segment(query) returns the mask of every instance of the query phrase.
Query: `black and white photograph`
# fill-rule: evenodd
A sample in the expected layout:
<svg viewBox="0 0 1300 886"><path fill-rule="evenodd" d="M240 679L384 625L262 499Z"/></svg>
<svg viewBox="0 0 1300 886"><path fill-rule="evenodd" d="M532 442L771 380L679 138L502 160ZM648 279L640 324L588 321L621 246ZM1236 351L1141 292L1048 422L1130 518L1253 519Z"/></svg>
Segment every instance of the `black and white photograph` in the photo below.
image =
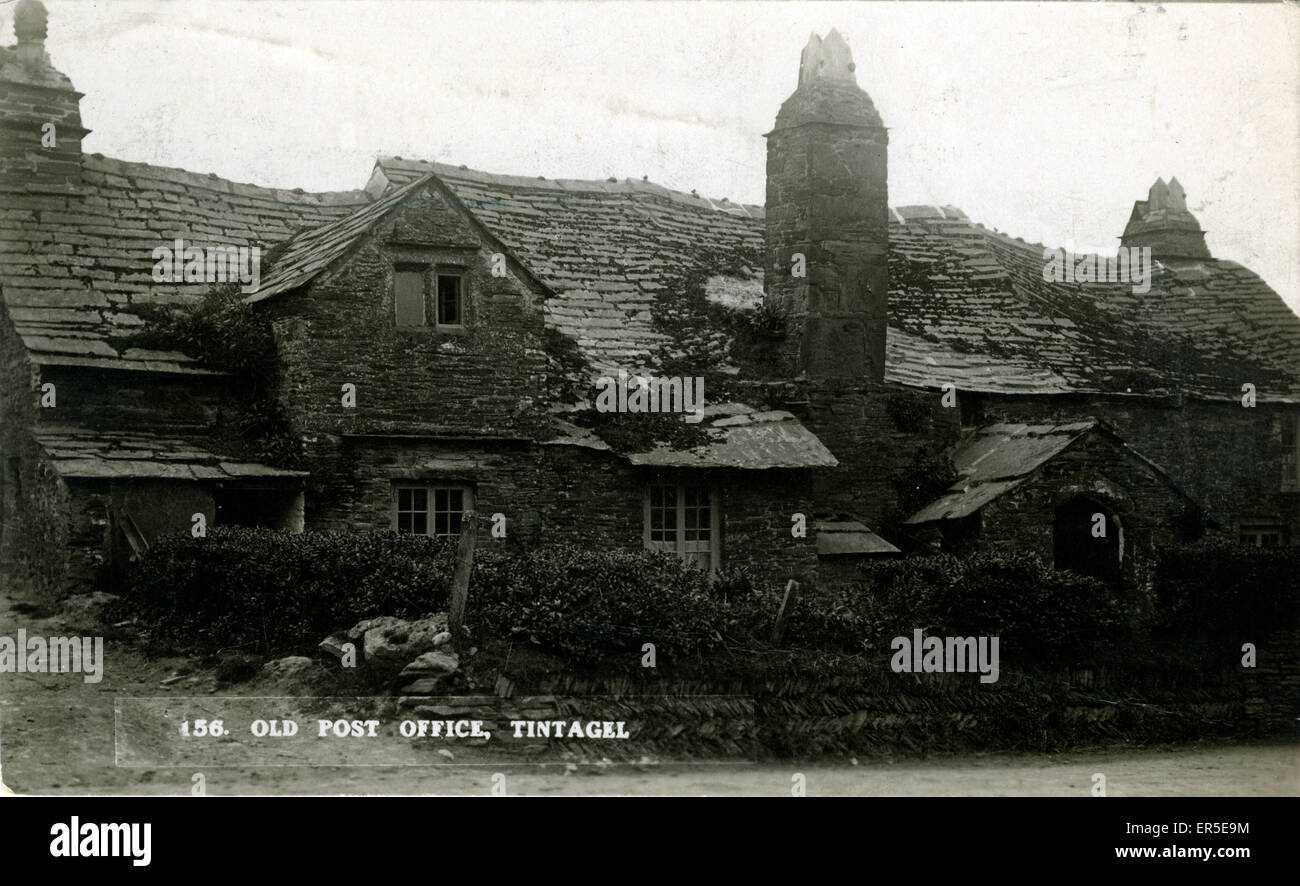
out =
<svg viewBox="0 0 1300 886"><path fill-rule="evenodd" d="M147 830L118 833L77 811L72 797L832 797L1019 798L1252 798L1300 796L1300 11L1294 3L912 3L17 0L0 4L0 772L5 797L62 798L48 857L122 855L148 866ZM1089 849L1101 855L1213 860L1220 871L1251 855L1250 819L1239 808L1214 823L1142 815Z"/></svg>

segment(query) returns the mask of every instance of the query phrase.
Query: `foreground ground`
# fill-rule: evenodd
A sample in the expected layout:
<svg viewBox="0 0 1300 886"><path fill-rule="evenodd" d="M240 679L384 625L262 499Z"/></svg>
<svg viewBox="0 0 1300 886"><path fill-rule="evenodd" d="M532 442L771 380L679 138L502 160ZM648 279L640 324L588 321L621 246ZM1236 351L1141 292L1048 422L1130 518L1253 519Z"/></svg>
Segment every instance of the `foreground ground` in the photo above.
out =
<svg viewBox="0 0 1300 886"><path fill-rule="evenodd" d="M199 772L207 794L403 794L488 795L495 790L510 795L790 795L796 784L804 784L807 795L906 796L1091 796L1096 773L1105 775L1107 796L1229 796L1300 795L1300 743L1293 741L1235 744L1200 744L1153 748L1114 746L1060 754L998 754L931 757L889 757L809 763L662 763L591 765L581 763L509 764L462 752L455 762L424 749L406 752L399 766L373 766L359 753L346 766L324 765L325 760L293 760L307 765L212 767L120 766L115 738L115 702L122 697L205 697L213 703L221 699L212 674L184 658L146 658L131 646L109 641L102 683L88 684L77 674L0 673L0 778L8 791L26 794L191 794ZM0 593L0 635L13 637L21 626L30 634L69 635L80 628L62 613L41 616ZM256 686L230 694L260 694Z"/></svg>

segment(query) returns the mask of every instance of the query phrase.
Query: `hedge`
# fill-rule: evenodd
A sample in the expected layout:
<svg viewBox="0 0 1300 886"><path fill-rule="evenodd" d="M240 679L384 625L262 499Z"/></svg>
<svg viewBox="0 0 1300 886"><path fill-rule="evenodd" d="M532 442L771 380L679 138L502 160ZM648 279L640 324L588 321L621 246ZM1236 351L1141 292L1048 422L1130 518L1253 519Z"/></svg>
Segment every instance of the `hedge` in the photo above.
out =
<svg viewBox="0 0 1300 886"><path fill-rule="evenodd" d="M217 527L204 538L177 536L159 538L131 574L127 603L159 639L260 652L308 650L339 626L349 626L360 619L381 615L411 616L446 608L455 553L451 545L422 536L387 533L314 532L294 533L284 530Z"/></svg>
<svg viewBox="0 0 1300 886"><path fill-rule="evenodd" d="M1243 545L1224 538L1208 538L1193 544L1162 550L1156 572L1158 618L1155 632L1158 636L1176 638L1191 642L1223 642L1229 640L1256 638L1274 630L1294 627L1300 619L1300 547L1259 547Z"/></svg>
<svg viewBox="0 0 1300 886"><path fill-rule="evenodd" d="M161 639L266 653L308 651L331 632L376 615L412 617L447 608L455 559L454 546L422 536L384 532L291 532L265 529L213 528L204 539L179 536L160 539L133 571L127 600L145 626ZM519 553L481 549L474 558L467 623L480 635L523 639L583 661L608 653L641 652L642 643L654 642L657 654L682 656L720 644L726 616L705 574L662 552L595 550L573 546L550 546Z"/></svg>
<svg viewBox="0 0 1300 886"><path fill-rule="evenodd" d="M795 644L835 651L888 655L893 637L910 637L915 629L938 636L998 636L1000 655L1047 663L1081 659L1107 645L1126 639L1129 632L1120 599L1110 587L1088 576L1057 571L1033 555L986 552L965 558L944 554L863 563L863 588L831 592L800 607L792 618L788 638Z"/></svg>
<svg viewBox="0 0 1300 886"><path fill-rule="evenodd" d="M166 640L265 653L309 652L326 634L379 614L412 617L447 608L455 547L426 537L382 532L368 533L215 528L204 538L160 538L133 573L127 601L152 635ZM656 655L678 660L725 646L751 650L764 648L782 593L777 587L757 588L744 572L727 571L713 580L667 553L554 545L518 552L487 546L477 551L466 618L476 637L521 640L580 662L642 654L643 643L654 643ZM1001 656L1027 662L1083 664L1089 657L1125 646L1130 632L1122 593L1086 575L1057 571L1032 555L984 552L965 559L943 554L864 563L860 588L806 589L790 619L786 645L836 654L889 655L891 640L916 629L940 636L999 636ZM1294 624L1300 611L1300 548L1259 549L1206 540L1162 554L1157 568L1158 637L1175 642L1245 635Z"/></svg>

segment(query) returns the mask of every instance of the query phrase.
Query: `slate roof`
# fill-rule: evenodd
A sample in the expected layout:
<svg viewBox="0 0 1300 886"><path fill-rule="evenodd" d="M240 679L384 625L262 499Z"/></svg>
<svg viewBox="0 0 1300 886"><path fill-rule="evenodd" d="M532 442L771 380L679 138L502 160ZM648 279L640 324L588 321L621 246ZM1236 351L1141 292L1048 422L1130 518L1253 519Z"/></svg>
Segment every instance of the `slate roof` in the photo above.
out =
<svg viewBox="0 0 1300 886"><path fill-rule="evenodd" d="M1209 519L1208 513L1176 484L1165 470L1126 443L1105 423L1090 418L1082 421L1053 425L1039 425L1004 423L981 426L957 446L951 457L958 479L942 496L905 520L904 524L920 524L939 520L960 518L976 512L995 499L1025 482L1041 466L1063 452L1081 438L1094 432L1106 434L1129 455L1140 461L1169 485L1173 491ZM1217 526L1217 522L1210 517L1208 525Z"/></svg>
<svg viewBox="0 0 1300 886"><path fill-rule="evenodd" d="M1055 425L999 424L983 426L953 452L952 461L959 478L944 495L904 521L910 524L965 517L1024 482L1036 469L1099 425L1094 419L1075 423Z"/></svg>
<svg viewBox="0 0 1300 886"><path fill-rule="evenodd" d="M653 365L649 355L669 340L653 328L650 312L657 299L692 273L736 268L735 277L752 280L762 262L763 209L674 191L648 182L626 179L619 181L548 180L489 174L449 165L382 157L366 190L374 194L434 172L489 231L499 238L555 295L544 303L546 323L574 339L599 375L617 368L635 369Z"/></svg>
<svg viewBox="0 0 1300 886"><path fill-rule="evenodd" d="M839 462L813 433L803 426L792 414L782 411L761 411L737 402L705 406L702 426L712 431L712 442L685 451L660 447L647 452L618 453L632 465L655 467L727 468L749 469L835 467ZM555 422L556 432L544 445L569 445L605 451L612 449L592 431L558 418Z"/></svg>
<svg viewBox="0 0 1300 886"><path fill-rule="evenodd" d="M835 467L839 462L813 433L804 427L792 414L782 411L758 411L742 404L729 403L706 406L704 427L721 432L715 442L688 450L657 449L642 453L630 453L625 456L631 464L658 467L732 468L753 469Z"/></svg>
<svg viewBox="0 0 1300 886"><path fill-rule="evenodd" d="M280 469L212 453L200 443L178 437L144 433L73 427L40 426L33 435L57 473L64 478L85 479L119 479L212 480L287 479L306 477L305 472Z"/></svg>
<svg viewBox="0 0 1300 886"><path fill-rule="evenodd" d="M285 239L302 227L317 227L371 202L363 191L312 194L236 183L212 176L84 154L82 189L74 194L6 193L0 201L0 285L7 310L32 359L37 362L190 373L200 368L185 354L132 348L120 338L144 326L139 309L185 303L208 290L208 284L159 283L152 280L153 250L181 238L189 245L265 246Z"/></svg>
<svg viewBox="0 0 1300 886"><path fill-rule="evenodd" d="M1051 283L1043 281L1043 248L987 229L953 206L902 206L891 210L890 296L886 378L901 384L934 387L950 382L965 390L1007 394L1089 392L1159 395L1182 393L1214 399L1237 399L1244 381L1254 382L1263 400L1300 402L1300 320L1258 276L1234 262L1214 259L1171 259L1157 264L1149 294L1135 294L1131 283ZM762 288L763 210L757 207L705 199L637 181L551 181L496 175L440 164L388 158L379 160L367 190L374 195L432 171L459 196L467 208L559 296L546 302L547 323L574 338L597 370L652 365L654 351L674 344L651 320L657 302L693 271L711 272L712 288L726 290L730 302L756 303Z"/></svg>
<svg viewBox="0 0 1300 886"><path fill-rule="evenodd" d="M244 301L255 303L304 285L347 253L370 228L390 210L402 204L430 180L430 176L423 176L348 215L315 228L307 229L290 239L267 273L263 274L256 290L248 294Z"/></svg>
<svg viewBox="0 0 1300 886"><path fill-rule="evenodd" d="M817 552L819 556L864 555L899 554L901 550L874 533L865 525L856 520L817 522L814 527L817 533Z"/></svg>
<svg viewBox="0 0 1300 886"><path fill-rule="evenodd" d="M682 351L652 316L691 274L707 277L720 303L755 304L762 290L763 209L675 192L644 181L535 180L397 158L380 159L365 191L311 194L234 183L210 176L86 155L82 194L8 194L0 218L0 286L17 331L36 362L189 372L202 369L184 354L134 349L121 338L143 325L140 308L185 302L206 291L207 284L155 283L152 250L179 237L194 245L272 246L294 239L262 282L261 298L293 287L336 260L386 205L384 196L431 173L554 294L545 303L546 322L575 340L596 370L654 368L657 353ZM1300 320L1258 276L1234 262L1214 259L1171 259L1158 263L1149 294L1133 294L1131 284L1044 283L1042 247L989 231L952 206L905 206L892 209L887 379L901 384L1006 394L1090 392L1237 399L1243 382L1255 383L1261 401L1300 402ZM706 330L713 352L725 363L725 334Z"/></svg>

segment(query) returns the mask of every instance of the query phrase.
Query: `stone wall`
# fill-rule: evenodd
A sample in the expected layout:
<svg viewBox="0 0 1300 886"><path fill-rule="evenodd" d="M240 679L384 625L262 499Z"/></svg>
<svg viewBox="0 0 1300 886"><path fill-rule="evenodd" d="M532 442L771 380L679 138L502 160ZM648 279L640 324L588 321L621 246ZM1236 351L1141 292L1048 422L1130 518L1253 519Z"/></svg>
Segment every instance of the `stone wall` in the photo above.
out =
<svg viewBox="0 0 1300 886"><path fill-rule="evenodd" d="M1121 532L1123 549L1122 564L1125 584L1135 592L1132 613L1142 620L1154 614L1153 582L1156 550L1190 538L1183 530L1188 504L1163 477L1104 432L1092 432L1040 467L1027 481L983 507L980 546L1038 553L1047 563L1053 562L1055 513L1058 507L1081 494L1100 502L1120 524L1118 531L1112 520L1106 527L1108 533Z"/></svg>
<svg viewBox="0 0 1300 886"><path fill-rule="evenodd" d="M1240 520L1282 524L1289 528L1292 543L1300 543L1300 492L1281 492L1282 421L1293 421L1300 407L1268 404L1264 392L1257 407L1243 408L1237 400L1214 401L1078 395L1019 397L963 394L979 400L980 421L1069 421L1092 415L1111 425L1130 446L1160 466L1231 534Z"/></svg>
<svg viewBox="0 0 1300 886"><path fill-rule="evenodd" d="M943 407L939 392L922 391L891 384L808 384L808 403L799 416L837 458L839 467L817 471L813 477L814 497L820 517L847 516L860 520L882 535L897 537L898 523L909 515L905 496L927 497L917 490L901 490L901 481L918 462L941 461L960 433L959 409Z"/></svg>
<svg viewBox="0 0 1300 886"><path fill-rule="evenodd" d="M424 192L384 218L337 271L301 290L280 295L266 305L276 333L282 365L281 401L296 425L308 439L318 434L432 431L493 435L529 435L543 416L544 363L542 314L536 293L516 276L494 277L490 271L494 248L479 239L461 214L432 192ZM452 268L464 273L466 315L463 331L396 326L393 305L394 266L412 263ZM356 408L343 407L341 385L356 385Z"/></svg>

